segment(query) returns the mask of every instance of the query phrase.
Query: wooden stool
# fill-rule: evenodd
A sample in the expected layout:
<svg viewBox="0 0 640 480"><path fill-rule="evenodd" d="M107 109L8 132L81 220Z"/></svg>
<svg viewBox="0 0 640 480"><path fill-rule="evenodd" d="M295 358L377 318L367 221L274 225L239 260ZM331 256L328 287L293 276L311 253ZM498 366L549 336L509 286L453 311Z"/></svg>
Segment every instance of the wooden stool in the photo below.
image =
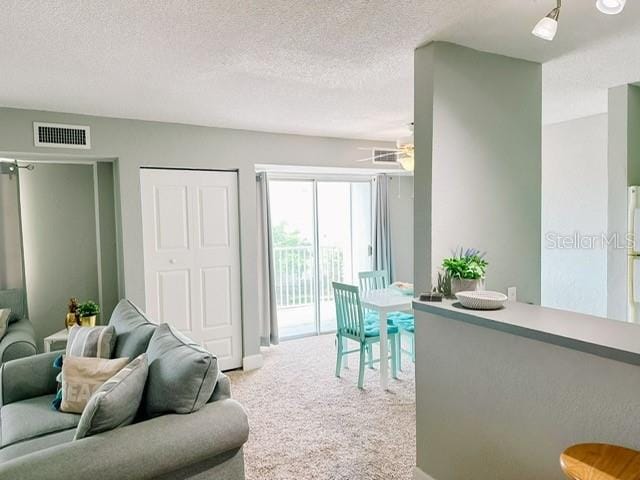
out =
<svg viewBox="0 0 640 480"><path fill-rule="evenodd" d="M640 452L618 446L603 444L579 444L568 448L560 455L560 461L563 472L571 479L576 480L640 480Z"/></svg>

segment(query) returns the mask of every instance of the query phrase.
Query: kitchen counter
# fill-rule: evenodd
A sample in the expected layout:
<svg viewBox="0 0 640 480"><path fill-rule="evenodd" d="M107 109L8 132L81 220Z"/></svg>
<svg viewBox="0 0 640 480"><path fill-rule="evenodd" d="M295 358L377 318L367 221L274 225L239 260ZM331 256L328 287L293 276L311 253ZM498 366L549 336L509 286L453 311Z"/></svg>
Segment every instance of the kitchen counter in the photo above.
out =
<svg viewBox="0 0 640 480"><path fill-rule="evenodd" d="M521 303L508 303L504 309L495 311L476 311L464 309L456 302L430 303L414 301L415 319L416 456L417 466L415 478L441 480L561 480L565 478L559 466L559 455L568 446L579 443L600 442L616 444L640 450L640 424L637 420L640 408L640 325Z"/></svg>
<svg viewBox="0 0 640 480"><path fill-rule="evenodd" d="M454 320L460 321L548 343L635 365L640 365L640 325L599 317L515 302L507 302L506 307L500 310L488 311L469 310L463 307L456 301L445 300L441 303L414 301L413 306L415 310L438 315Z"/></svg>

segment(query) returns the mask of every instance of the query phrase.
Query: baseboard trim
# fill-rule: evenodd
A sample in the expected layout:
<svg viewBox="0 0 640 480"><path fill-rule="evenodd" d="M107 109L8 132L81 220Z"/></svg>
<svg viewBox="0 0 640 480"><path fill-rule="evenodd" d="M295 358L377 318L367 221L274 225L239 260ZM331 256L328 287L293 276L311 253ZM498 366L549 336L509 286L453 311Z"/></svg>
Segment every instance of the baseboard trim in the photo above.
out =
<svg viewBox="0 0 640 480"><path fill-rule="evenodd" d="M264 363L263 355L259 354L254 355L243 357L243 363L242 361L244 371L248 371L258 369L262 367Z"/></svg>
<svg viewBox="0 0 640 480"><path fill-rule="evenodd" d="M413 476L414 480L435 480L435 479L424 472L418 467L416 466L414 469L414 474Z"/></svg>

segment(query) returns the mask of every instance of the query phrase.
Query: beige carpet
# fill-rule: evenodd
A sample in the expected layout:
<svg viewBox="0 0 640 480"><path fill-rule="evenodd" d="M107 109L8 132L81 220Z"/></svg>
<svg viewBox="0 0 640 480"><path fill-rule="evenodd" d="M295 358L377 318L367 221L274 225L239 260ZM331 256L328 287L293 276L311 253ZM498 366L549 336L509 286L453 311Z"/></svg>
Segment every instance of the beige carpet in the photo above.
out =
<svg viewBox="0 0 640 480"><path fill-rule="evenodd" d="M245 373L240 371L230 373L233 397L242 403L248 412L251 431L245 450L246 475L248 480L326 480L330 479L359 480L411 480L415 460L415 401L413 367L408 357L404 356L405 371L400 374L400 379L391 381L390 391L384 392L379 388L379 371L367 369L364 392L357 388L357 355L350 355L350 369L344 371L341 379L334 376L335 360L334 335L327 335L286 342L264 350L265 364L262 369Z"/></svg>

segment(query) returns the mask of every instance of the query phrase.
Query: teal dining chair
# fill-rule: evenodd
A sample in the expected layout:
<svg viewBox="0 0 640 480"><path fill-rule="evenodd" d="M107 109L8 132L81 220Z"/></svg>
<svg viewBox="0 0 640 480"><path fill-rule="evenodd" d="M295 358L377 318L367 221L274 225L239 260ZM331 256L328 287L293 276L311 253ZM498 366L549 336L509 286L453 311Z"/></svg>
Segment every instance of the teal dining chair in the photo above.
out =
<svg viewBox="0 0 640 480"><path fill-rule="evenodd" d="M373 290L381 290L388 287L388 275L386 270L376 270L378 271L359 272L359 285L361 293L366 293ZM379 323L378 313L365 309L364 313L365 317L365 323L370 325ZM367 352L369 360L369 367L373 369L373 360L371 347ZM391 319L388 319L388 324L394 325Z"/></svg>
<svg viewBox="0 0 640 480"><path fill-rule="evenodd" d="M412 314L401 312L393 312L388 315L388 324L399 327L399 333L396 340L397 341L396 350L398 355L397 362L397 366L398 370L402 371L402 353L407 353L415 364L415 332L414 317ZM389 282L389 278L386 270L377 270L375 271L359 272L359 281L360 291L363 293L373 290L379 290L388 288ZM376 312L365 312L365 321L370 324L379 323L379 319ZM410 349L404 349L402 346L402 337L403 333L408 339L410 344Z"/></svg>
<svg viewBox="0 0 640 480"><path fill-rule="evenodd" d="M388 274L386 270L377 270L375 271L359 272L359 285L362 292L367 292L373 290L377 290L386 289L389 284L389 279Z"/></svg>
<svg viewBox="0 0 640 480"><path fill-rule="evenodd" d="M413 314L399 312L397 316L393 318L394 323L399 329L398 342L399 340L398 353L399 357L398 362L398 369L401 370L401 357L403 352L409 355L413 363L415 363L415 320ZM409 341L410 346L409 350L402 347L402 335L405 335Z"/></svg>
<svg viewBox="0 0 640 480"><path fill-rule="evenodd" d="M337 282L333 282L334 297L336 310L337 326L336 336L337 344L336 376L340 377L342 366L342 358L348 354L359 353L359 363L358 388L363 389L364 383L365 353L375 344L380 342L380 335L379 326L366 324L364 320L364 312L362 306L358 287ZM387 331L391 353L391 372L393 377L397 377L397 367L396 363L397 355L396 347L397 343L398 327L388 324ZM347 350L347 340L351 340L358 343L359 349ZM374 361L379 362L379 359Z"/></svg>

